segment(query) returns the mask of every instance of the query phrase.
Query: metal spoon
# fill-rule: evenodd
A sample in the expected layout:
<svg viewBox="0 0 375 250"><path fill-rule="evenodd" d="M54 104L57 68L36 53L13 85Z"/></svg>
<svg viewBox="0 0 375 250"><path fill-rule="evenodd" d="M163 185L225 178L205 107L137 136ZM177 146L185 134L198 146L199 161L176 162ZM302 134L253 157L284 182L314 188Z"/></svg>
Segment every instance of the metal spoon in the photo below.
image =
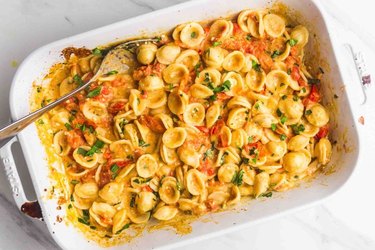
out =
<svg viewBox="0 0 375 250"><path fill-rule="evenodd" d="M129 51L129 49L133 48L145 43L156 43L160 42L160 38L149 38L145 39L140 39L136 40L128 41L117 46L111 49L104 58L101 64L99 69L89 82L88 82L69 93L59 98L53 102L47 105L42 108L37 110L6 126L0 129L0 142L5 139L14 136L45 113L49 111L76 94L85 89L93 82L97 80L101 76L102 76L111 71L116 71L120 73L126 72L133 61L132 56L132 52Z"/></svg>

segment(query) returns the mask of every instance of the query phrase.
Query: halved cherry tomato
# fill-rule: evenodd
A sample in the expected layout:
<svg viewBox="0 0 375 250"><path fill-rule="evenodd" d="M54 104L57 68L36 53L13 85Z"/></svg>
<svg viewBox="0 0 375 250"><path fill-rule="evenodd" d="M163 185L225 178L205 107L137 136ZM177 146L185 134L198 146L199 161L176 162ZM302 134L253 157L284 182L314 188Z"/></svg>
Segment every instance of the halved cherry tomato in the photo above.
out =
<svg viewBox="0 0 375 250"><path fill-rule="evenodd" d="M321 98L321 96L318 89L316 85L312 85L310 93L308 99L313 102L319 102Z"/></svg>
<svg viewBox="0 0 375 250"><path fill-rule="evenodd" d="M83 137L81 132L76 130L66 131L66 136L68 144L74 149L79 148L77 147L81 146L85 144L85 141Z"/></svg>
<svg viewBox="0 0 375 250"><path fill-rule="evenodd" d="M146 126L152 130L154 132L159 133L163 133L166 131L166 127L165 129L164 125L161 120L150 115L144 115L140 117L140 123Z"/></svg>
<svg viewBox="0 0 375 250"><path fill-rule="evenodd" d="M120 111L124 110L125 104L127 104L123 101L116 101L118 102L111 103L108 108L108 112L112 114L116 114Z"/></svg>
<svg viewBox="0 0 375 250"><path fill-rule="evenodd" d="M322 138L327 137L327 136L329 132L329 126L328 124L320 128L319 132L315 135L316 139L320 139L319 140Z"/></svg>
<svg viewBox="0 0 375 250"><path fill-rule="evenodd" d="M221 130L221 129L225 124L223 120L221 119L217 121L210 130L210 136L214 135L218 135Z"/></svg>
<svg viewBox="0 0 375 250"><path fill-rule="evenodd" d="M299 70L300 69L296 66L294 66L291 71L291 76L293 80L297 81L301 78Z"/></svg>
<svg viewBox="0 0 375 250"><path fill-rule="evenodd" d="M210 131L206 126L195 126L195 127L205 134L208 135Z"/></svg>

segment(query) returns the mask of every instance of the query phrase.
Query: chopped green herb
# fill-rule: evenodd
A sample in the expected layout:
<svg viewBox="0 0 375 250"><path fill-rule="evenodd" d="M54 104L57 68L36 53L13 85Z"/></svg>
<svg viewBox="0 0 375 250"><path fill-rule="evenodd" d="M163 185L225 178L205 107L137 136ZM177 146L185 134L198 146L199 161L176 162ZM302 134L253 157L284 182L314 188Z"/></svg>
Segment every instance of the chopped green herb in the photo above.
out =
<svg viewBox="0 0 375 250"><path fill-rule="evenodd" d="M252 35L248 34L246 36L246 40L250 41L252 37L250 36Z"/></svg>
<svg viewBox="0 0 375 250"><path fill-rule="evenodd" d="M287 122L287 117L283 115L282 115L280 119L280 122L283 124L285 124L286 120Z"/></svg>
<svg viewBox="0 0 375 250"><path fill-rule="evenodd" d="M211 101L216 101L217 99L217 95L215 94L209 97L210 102Z"/></svg>
<svg viewBox="0 0 375 250"><path fill-rule="evenodd" d="M111 70L113 71L108 71L110 72L106 73L107 76L112 75L118 74L118 71L114 70Z"/></svg>
<svg viewBox="0 0 375 250"><path fill-rule="evenodd" d="M291 73L291 68L288 68L287 70L287 74L290 75Z"/></svg>
<svg viewBox="0 0 375 250"><path fill-rule="evenodd" d="M283 141L287 139L285 138L287 138L285 134L281 134L280 137L280 139Z"/></svg>
<svg viewBox="0 0 375 250"><path fill-rule="evenodd" d="M293 101L296 101L296 103L299 99L300 98L296 95L293 96Z"/></svg>
<svg viewBox="0 0 375 250"><path fill-rule="evenodd" d="M90 226L90 229L96 230L97 229L96 226Z"/></svg>
<svg viewBox="0 0 375 250"><path fill-rule="evenodd" d="M98 48L95 48L95 50L94 48L92 52L94 56L95 55L101 56L102 55L102 51Z"/></svg>
<svg viewBox="0 0 375 250"><path fill-rule="evenodd" d="M174 88L176 87L171 83L168 85L168 88L170 91Z"/></svg>
<svg viewBox="0 0 375 250"><path fill-rule="evenodd" d="M98 87L97 87L89 92L87 95L87 98L92 98L98 96L101 92L102 87L100 86Z"/></svg>
<svg viewBox="0 0 375 250"><path fill-rule="evenodd" d="M257 158L253 158L250 160L254 163L252 164L256 164L257 160Z"/></svg>
<svg viewBox="0 0 375 250"><path fill-rule="evenodd" d="M241 186L243 182L243 178L244 170L241 169L241 170L237 172L237 170L233 176L232 180L231 181L234 185L239 186Z"/></svg>
<svg viewBox="0 0 375 250"><path fill-rule="evenodd" d="M272 123L271 125L271 129L272 131L276 131L277 126L275 125L277 124Z"/></svg>
<svg viewBox="0 0 375 250"><path fill-rule="evenodd" d="M298 42L299 41L295 39L291 39L287 41L291 47L295 46Z"/></svg>
<svg viewBox="0 0 375 250"><path fill-rule="evenodd" d="M304 93L306 93L306 88L304 86L302 89L303 94Z"/></svg>
<svg viewBox="0 0 375 250"><path fill-rule="evenodd" d="M255 109L259 110L260 106L259 103L257 103L254 105Z"/></svg>
<svg viewBox="0 0 375 250"><path fill-rule="evenodd" d="M82 218L78 218L78 222L80 222L81 223L89 226L90 224L90 222L85 220Z"/></svg>
<svg viewBox="0 0 375 250"><path fill-rule="evenodd" d="M90 219L89 211L87 210L82 210L83 216L82 218L78 218L78 221L81 223L86 225L90 225L89 219Z"/></svg>
<svg viewBox="0 0 375 250"><path fill-rule="evenodd" d="M141 139L139 139L138 142L140 147L147 147L151 145L147 143Z"/></svg>
<svg viewBox="0 0 375 250"><path fill-rule="evenodd" d="M160 42L162 39L160 35L159 37L155 37L157 40L157 42Z"/></svg>
<svg viewBox="0 0 375 250"><path fill-rule="evenodd" d="M38 124L43 125L44 123L45 122L41 119L39 119L38 122Z"/></svg>
<svg viewBox="0 0 375 250"><path fill-rule="evenodd" d="M283 113L281 112L279 108L276 110L276 112L279 118L280 117L281 117Z"/></svg>
<svg viewBox="0 0 375 250"><path fill-rule="evenodd" d="M320 82L320 79L318 79L308 78L308 84L312 85L317 84L321 83Z"/></svg>
<svg viewBox="0 0 375 250"><path fill-rule="evenodd" d="M248 143L252 143L254 139L254 137L253 136L249 136L248 139Z"/></svg>
<svg viewBox="0 0 375 250"><path fill-rule="evenodd" d="M140 184L140 183L139 179L134 179L133 182L139 184Z"/></svg>
<svg viewBox="0 0 375 250"><path fill-rule="evenodd" d="M83 156L87 156L86 155L88 151L86 151L86 150L82 148L78 148L77 151L77 153Z"/></svg>
<svg viewBox="0 0 375 250"><path fill-rule="evenodd" d="M258 72L262 71L261 70L261 67L259 63L258 63L254 60L252 60L252 69L253 69Z"/></svg>
<svg viewBox="0 0 375 250"><path fill-rule="evenodd" d="M213 43L213 47L219 46L223 43L220 41L216 41Z"/></svg>
<svg viewBox="0 0 375 250"><path fill-rule="evenodd" d="M284 95L282 96L282 100L285 100L287 97L288 96Z"/></svg>
<svg viewBox="0 0 375 250"><path fill-rule="evenodd" d="M86 128L86 125L84 124L80 125L82 124L77 124L76 127L78 128L83 132L85 132Z"/></svg>
<svg viewBox="0 0 375 250"><path fill-rule="evenodd" d="M195 38L196 36L196 32L192 32L191 34L191 38Z"/></svg>
<svg viewBox="0 0 375 250"><path fill-rule="evenodd" d="M244 164L248 164L249 163L249 159L247 158L242 158L242 160Z"/></svg>
<svg viewBox="0 0 375 250"><path fill-rule="evenodd" d="M128 229L130 226L130 224L128 223L124 225L121 229L116 232L116 234L120 234L123 230Z"/></svg>
<svg viewBox="0 0 375 250"><path fill-rule="evenodd" d="M100 148L101 150L105 144L103 141L99 140L97 140L94 144L88 152L87 150L86 156L91 156L95 154L93 153L98 153L100 152Z"/></svg>
<svg viewBox="0 0 375 250"><path fill-rule="evenodd" d="M213 92L216 94L217 93L229 91L231 87L231 82L229 80L225 80L223 84L217 87L213 88ZM211 86L213 87L212 84Z"/></svg>
<svg viewBox="0 0 375 250"><path fill-rule="evenodd" d="M79 183L79 181L77 180L72 180L70 183L73 185L75 185Z"/></svg>
<svg viewBox="0 0 375 250"><path fill-rule="evenodd" d="M78 84L79 87L83 86L85 84L82 79L77 73L76 75L74 75L73 79L76 84Z"/></svg>
<svg viewBox="0 0 375 250"><path fill-rule="evenodd" d="M212 149L208 149L204 154L203 161L207 159L208 158L212 158L213 156L213 150Z"/></svg>
<svg viewBox="0 0 375 250"><path fill-rule="evenodd" d="M66 123L64 124L68 131L72 130L73 129L71 125L68 123Z"/></svg>
<svg viewBox="0 0 375 250"><path fill-rule="evenodd" d="M194 69L196 76L199 76L199 72L200 74L199 68L201 67L201 63L200 62L198 63L194 66Z"/></svg>
<svg viewBox="0 0 375 250"><path fill-rule="evenodd" d="M72 204L69 204L68 207L68 209L71 209L73 207Z"/></svg>
<svg viewBox="0 0 375 250"><path fill-rule="evenodd" d="M273 59L280 55L281 54L280 51L277 50L273 51L273 52L271 56L272 60Z"/></svg>
<svg viewBox="0 0 375 250"><path fill-rule="evenodd" d="M298 124L300 125L294 124L290 127L292 127L293 132L295 135L299 135L301 132L305 131L305 128L303 124Z"/></svg>
<svg viewBox="0 0 375 250"><path fill-rule="evenodd" d="M112 173L112 179L115 179L117 175L120 168L119 167L117 164L113 164L110 169Z"/></svg>
<svg viewBox="0 0 375 250"><path fill-rule="evenodd" d="M272 197L272 192L266 192L268 193L264 193L260 196L264 197L268 197L266 198Z"/></svg>
<svg viewBox="0 0 375 250"><path fill-rule="evenodd" d="M306 110L305 113L305 115L309 115L313 112L310 110Z"/></svg>
<svg viewBox="0 0 375 250"><path fill-rule="evenodd" d="M71 202L74 202L75 200L73 194L71 194L70 198Z"/></svg>
<svg viewBox="0 0 375 250"><path fill-rule="evenodd" d="M42 87L40 86L38 86L37 89L37 93L40 93L42 91Z"/></svg>

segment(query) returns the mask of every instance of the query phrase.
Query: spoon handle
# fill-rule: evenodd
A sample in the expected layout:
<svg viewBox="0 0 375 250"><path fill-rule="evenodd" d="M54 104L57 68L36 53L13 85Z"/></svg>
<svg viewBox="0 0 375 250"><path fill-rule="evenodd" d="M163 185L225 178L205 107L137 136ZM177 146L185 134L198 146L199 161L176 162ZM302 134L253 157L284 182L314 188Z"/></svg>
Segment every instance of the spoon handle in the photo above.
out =
<svg viewBox="0 0 375 250"><path fill-rule="evenodd" d="M83 90L88 86L89 86L92 81L93 80L91 80L80 87L69 93L59 98L53 102L29 114L10 124L0 129L0 141L13 136L20 132L23 129L45 113L49 111L61 103L65 101L79 92Z"/></svg>

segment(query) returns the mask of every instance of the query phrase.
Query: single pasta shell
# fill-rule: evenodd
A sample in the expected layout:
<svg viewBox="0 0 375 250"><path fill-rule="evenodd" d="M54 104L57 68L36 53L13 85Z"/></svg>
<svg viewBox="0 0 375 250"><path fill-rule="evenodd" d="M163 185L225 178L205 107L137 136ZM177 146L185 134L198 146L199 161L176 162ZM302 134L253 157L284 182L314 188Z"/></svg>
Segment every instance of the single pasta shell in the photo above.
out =
<svg viewBox="0 0 375 250"><path fill-rule="evenodd" d="M74 193L79 197L83 199L88 199L93 200L97 198L98 194L98 189L99 191L98 185L94 182L87 182L85 183L79 183L75 185L74 189Z"/></svg>
<svg viewBox="0 0 375 250"><path fill-rule="evenodd" d="M269 186L269 174L265 172L261 172L255 176L254 183L254 194L255 198L259 197L262 194L267 191L267 190Z"/></svg>
<svg viewBox="0 0 375 250"><path fill-rule="evenodd" d="M180 147L184 142L187 136L187 133L185 129L181 127L177 127L175 128L170 128L165 131L162 138L163 143L166 147L174 149L172 148L175 148Z"/></svg>
<svg viewBox="0 0 375 250"><path fill-rule="evenodd" d="M195 66L199 63L200 57L197 51L192 49L188 49L183 51L182 51L175 61L176 63L185 65L189 70L189 71L193 70Z"/></svg>
<svg viewBox="0 0 375 250"><path fill-rule="evenodd" d="M215 103L209 107L206 112L206 126L207 128L211 128L216 122L221 114L221 107L219 103Z"/></svg>
<svg viewBox="0 0 375 250"><path fill-rule="evenodd" d="M192 103L188 105L187 105L186 109L183 115L183 116L185 123L190 125L197 126L202 125L203 122L205 117L205 109L203 105L199 103Z"/></svg>
<svg viewBox="0 0 375 250"><path fill-rule="evenodd" d="M225 57L225 58L222 65L225 70L230 71L234 71L239 72L243 67L245 63L245 57L243 53L239 51L234 51L230 53Z"/></svg>
<svg viewBox="0 0 375 250"><path fill-rule="evenodd" d="M159 220L164 221L170 220L175 217L178 212L178 210L176 207L172 206L163 206L159 208L158 208L153 215L153 217Z"/></svg>
<svg viewBox="0 0 375 250"><path fill-rule="evenodd" d="M184 80L188 78L189 72L188 68L183 64L170 64L169 66L162 71L163 78L165 82L172 84L180 84L182 80Z"/></svg>
<svg viewBox="0 0 375 250"><path fill-rule="evenodd" d="M231 163L229 163L221 166L218 171L218 178L220 182L225 183L229 183L232 181L234 174L238 171L239 167L235 164Z"/></svg>
<svg viewBox="0 0 375 250"><path fill-rule="evenodd" d="M136 166L137 172L139 176L144 178L148 178L154 175L158 168L158 163L154 157L152 155L148 154L143 154L137 161Z"/></svg>
<svg viewBox="0 0 375 250"><path fill-rule="evenodd" d="M193 195L198 195L202 194L205 190L205 182L202 175L198 170L194 169L191 169L186 173L185 178L185 182L188 192Z"/></svg>
<svg viewBox="0 0 375 250"><path fill-rule="evenodd" d="M171 92L168 97L168 106L170 110L173 114L179 115L184 113L188 104L188 100L189 100L188 96L184 93L180 91L175 91L177 92Z"/></svg>
<svg viewBox="0 0 375 250"><path fill-rule="evenodd" d="M228 127L232 129L237 129L242 128L245 124L247 120L248 116L248 109L244 108L233 108L235 109L231 109L228 116L227 123Z"/></svg>
<svg viewBox="0 0 375 250"><path fill-rule="evenodd" d="M202 26L198 23L193 22L186 24L184 28L181 30L180 37L181 42L187 47L190 48L194 48L198 47L205 37L205 33Z"/></svg>
<svg viewBox="0 0 375 250"><path fill-rule="evenodd" d="M274 38L276 38L282 36L285 30L285 20L281 16L274 14L268 14L263 17L264 27L265 30L268 35Z"/></svg>
<svg viewBox="0 0 375 250"><path fill-rule="evenodd" d="M65 156L68 155L71 149L70 145L68 144L66 136L64 131L58 131L60 132L56 133L53 139L53 145L55 152L61 156Z"/></svg>
<svg viewBox="0 0 375 250"><path fill-rule="evenodd" d="M193 97L203 99L207 98L215 94L214 93L209 87L208 87L202 84L196 83L197 84L193 84L190 88L190 92Z"/></svg>

